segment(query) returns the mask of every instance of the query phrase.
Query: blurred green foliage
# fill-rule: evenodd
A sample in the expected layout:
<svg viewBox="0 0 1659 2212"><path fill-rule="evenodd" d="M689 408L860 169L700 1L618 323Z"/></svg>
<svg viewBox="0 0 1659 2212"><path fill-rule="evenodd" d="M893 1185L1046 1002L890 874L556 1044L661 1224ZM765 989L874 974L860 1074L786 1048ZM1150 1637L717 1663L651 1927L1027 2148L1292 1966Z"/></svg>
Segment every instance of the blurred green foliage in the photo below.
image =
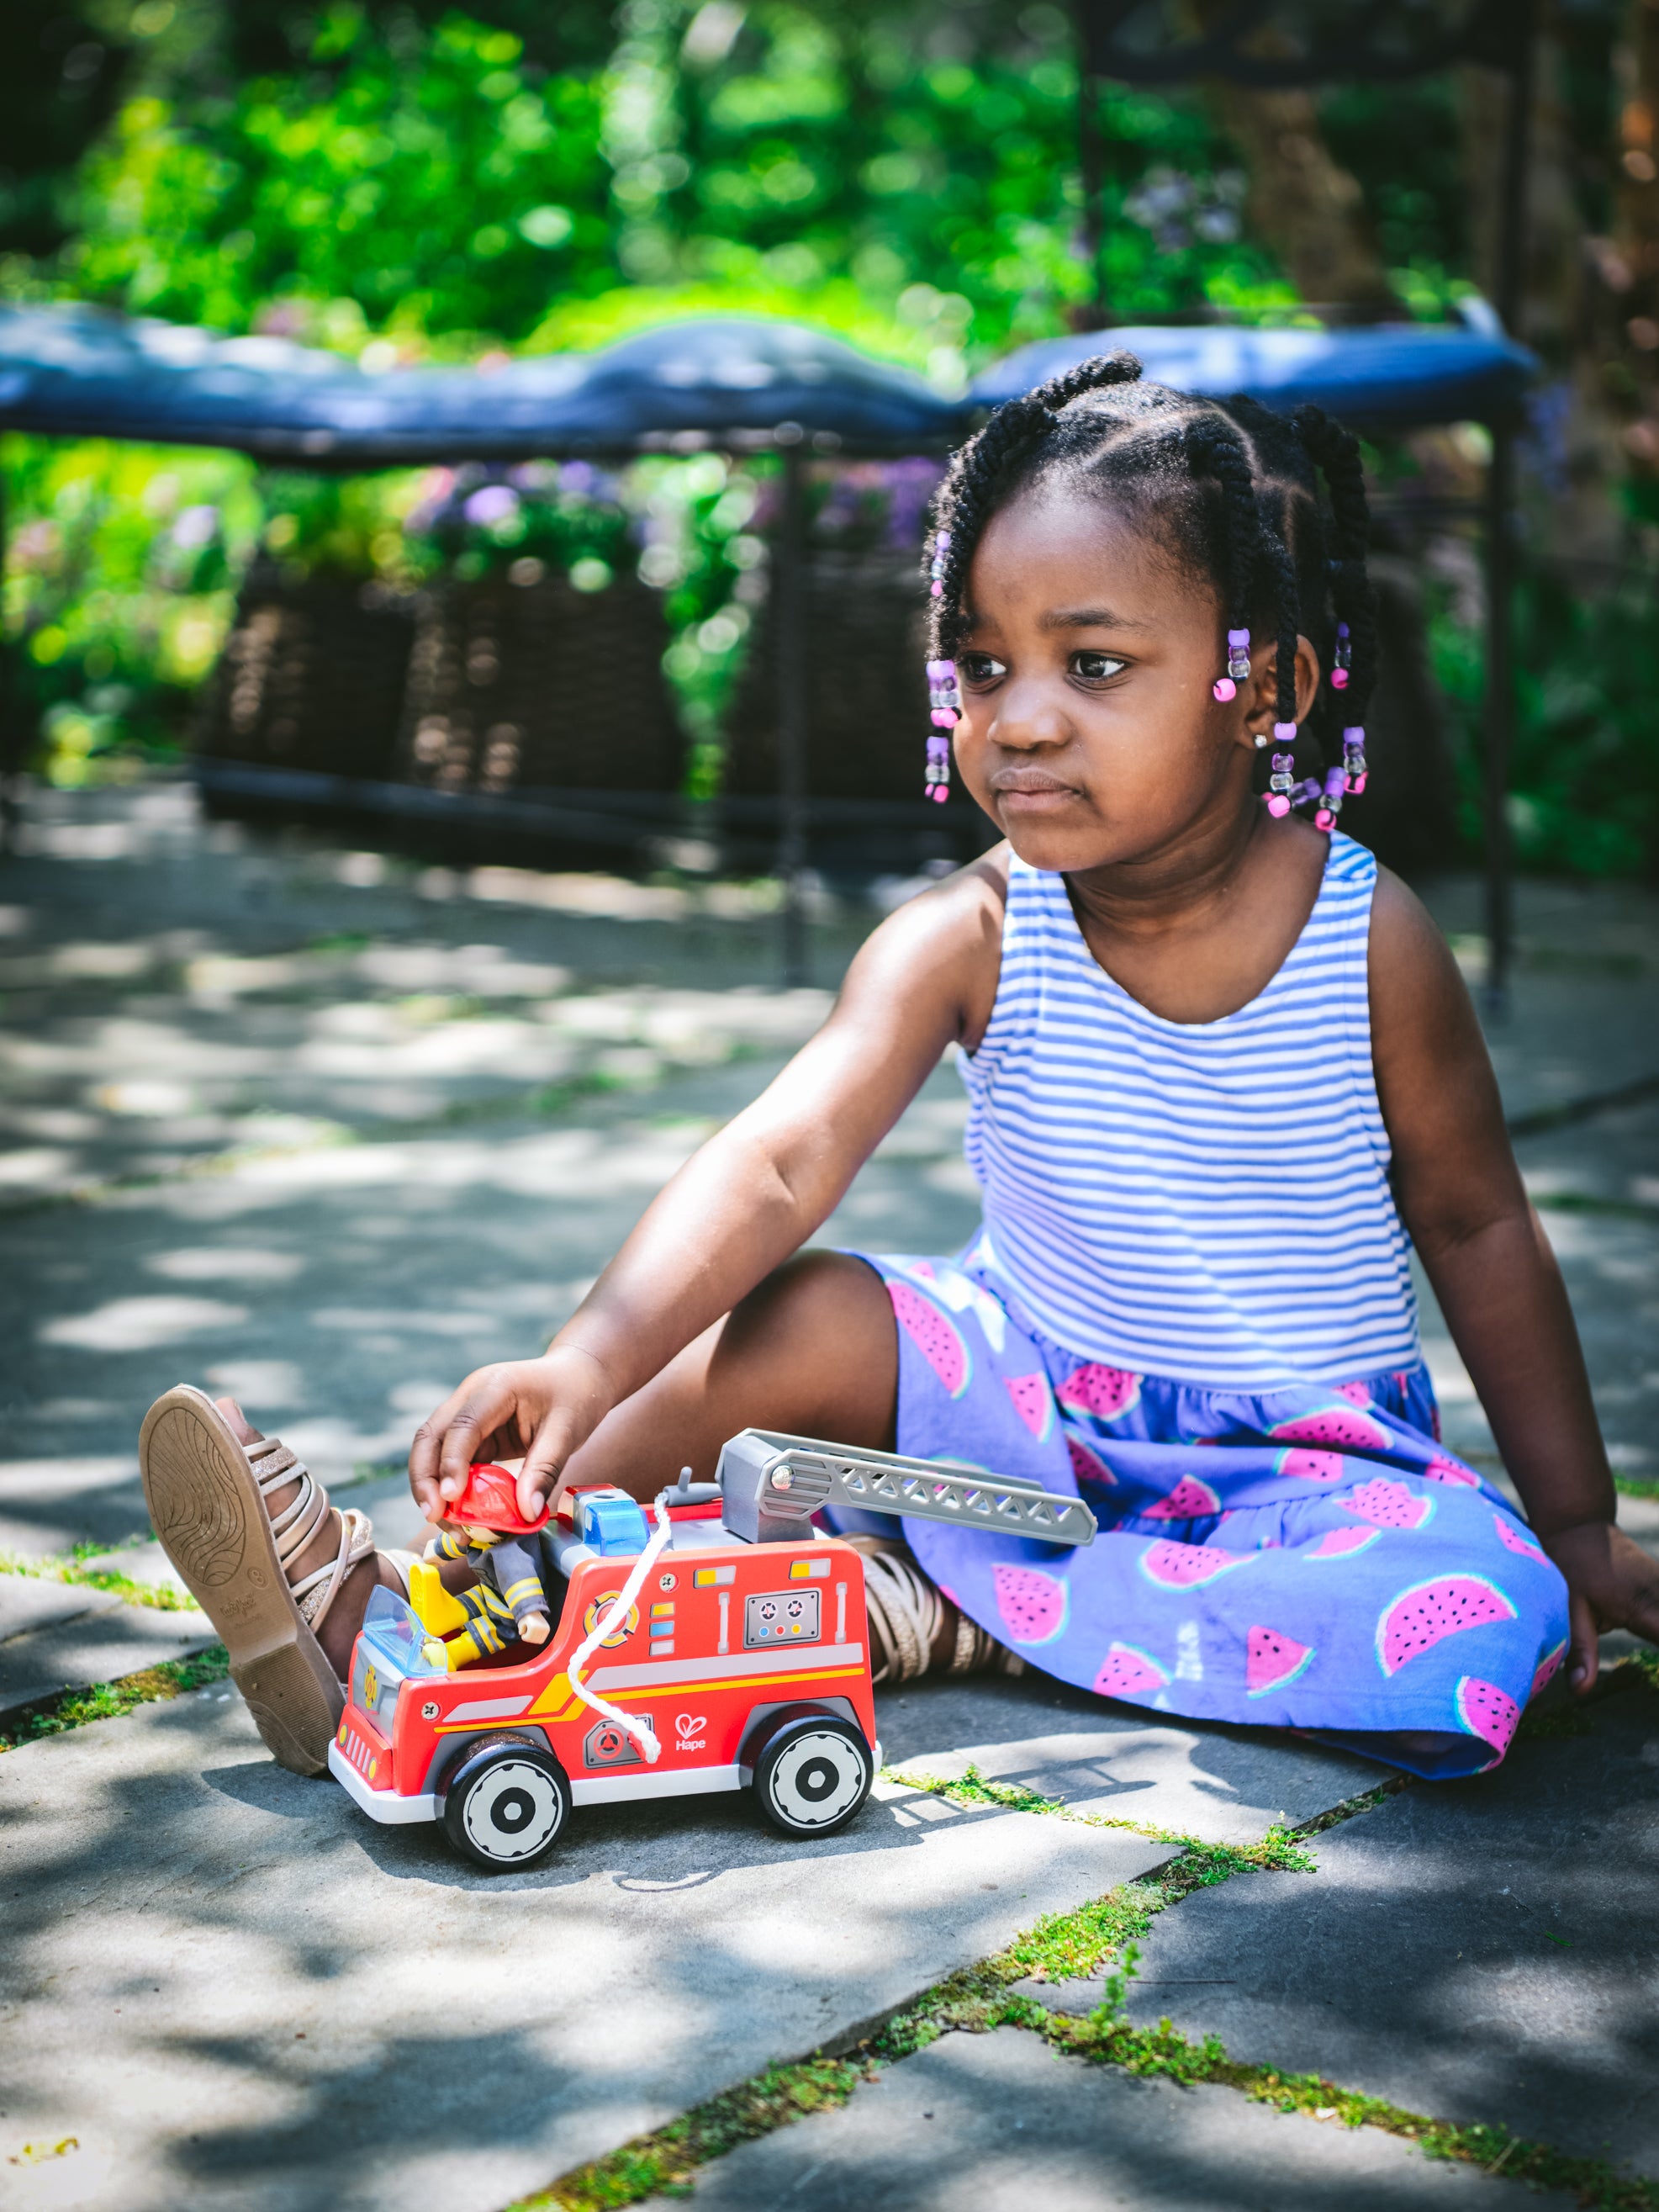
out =
<svg viewBox="0 0 1659 2212"><path fill-rule="evenodd" d="M1595 877L1659 873L1659 731L1652 705L1659 692L1659 634L1652 619L1659 575L1650 558L1637 560L1602 595L1588 596L1568 578L1537 568L1518 586L1516 619L1517 720L1509 805L1510 830L1520 865L1542 872ZM1431 625L1436 672L1452 714L1463 839L1471 853L1481 848L1481 671L1478 631L1443 605Z"/></svg>
<svg viewBox="0 0 1659 2212"><path fill-rule="evenodd" d="M1100 269L1085 265L1073 28L1054 0L964 0L945 10L884 0L17 0L35 41L0 90L0 298L72 296L231 331L271 331L342 352L374 373L415 360L592 348L675 316L733 312L801 318L957 392L975 367L1014 343L1090 322L1097 292L1123 320L1222 312L1250 320L1296 314L1296 295L1245 224L1246 179L1204 93L1102 89L1098 118L1105 159ZM629 564L665 594L673 640L666 664L687 721L698 789L718 774L720 722L765 584L769 465L666 458L588 482L564 469L394 472L341 479L263 470L234 457L12 438L3 442L12 539L3 599L21 709L42 731L52 774L73 781L179 745L250 558L410 588L437 574L554 562L596 591ZM1659 860L1659 765L1643 703L1651 696L1646 575L1593 606L1541 582L1528 585L1515 826L1522 855L1540 866L1620 871ZM1412 313L1434 316L1468 283L1473 249L1455 80L1329 88L1320 103L1333 153L1358 179L1391 280ZM1563 13L1561 102L1576 146L1586 221L1603 222L1613 9L1589 0ZM1436 622L1437 655L1475 775L1479 653L1466 608L1448 605Z"/></svg>

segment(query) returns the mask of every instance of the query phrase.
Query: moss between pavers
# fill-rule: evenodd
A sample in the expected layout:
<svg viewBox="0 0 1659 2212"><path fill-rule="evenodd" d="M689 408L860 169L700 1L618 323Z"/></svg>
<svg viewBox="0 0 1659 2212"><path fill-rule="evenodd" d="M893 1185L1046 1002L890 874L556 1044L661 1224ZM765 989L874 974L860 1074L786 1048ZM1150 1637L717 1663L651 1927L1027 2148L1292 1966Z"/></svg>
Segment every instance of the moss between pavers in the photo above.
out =
<svg viewBox="0 0 1659 2212"><path fill-rule="evenodd" d="M507 2212L618 2212L650 2197L690 2197L698 2170L741 2145L807 2116L845 2106L860 2086L950 2032L984 2033L1006 2025L1033 2032L1069 2056L1181 2083L1225 2086L1279 2110L1350 2127L1373 2126L1416 2143L1426 2156L1468 2163L1510 2179L1575 2191L1580 2203L1603 2212L1659 2212L1659 2184L1620 2174L1606 2161L1571 2156L1492 2126L1439 2121L1317 2077L1234 2062L1216 2037L1194 2043L1164 2017L1154 2028L1136 2027L1125 2018L1125 1999L1139 1960L1139 1939L1156 1915L1194 1892L1247 1871L1315 1871L1307 1838L1376 1807L1407 1784L1403 1777L1347 1801L1293 1831L1275 1827L1252 1846L1218 1845L1138 1823L1067 1813L1062 1804L1018 1786L988 1782L972 1767L959 1781L926 1783L894 1770L885 1778L927 1787L962 1802L989 1803L1122 1829L1183 1844L1182 1855L1155 1876L1121 1886L1073 1912L1048 1916L1000 1953L928 1990L848 2057L819 2056L770 2069L507 2208ZM1103 2003L1086 2017L1055 2013L1012 1986L1024 1979L1085 1979L1115 1960Z"/></svg>
<svg viewBox="0 0 1659 2212"><path fill-rule="evenodd" d="M184 1590L167 1583L154 1583L126 1576L117 1569L93 1569L85 1562L149 1542L149 1536L140 1535L120 1546L89 1540L76 1546L67 1553L33 1557L0 1551L0 1574L54 1581L70 1585L88 1587L118 1595L125 1602L167 1612L198 1610L195 1600Z"/></svg>
<svg viewBox="0 0 1659 2212"><path fill-rule="evenodd" d="M164 1662L111 1682L70 1692L16 1709L0 1718L0 1753L92 1722L121 1716L150 1702L164 1701L225 1680L228 1674L228 1654L223 1645L215 1644L193 1657Z"/></svg>

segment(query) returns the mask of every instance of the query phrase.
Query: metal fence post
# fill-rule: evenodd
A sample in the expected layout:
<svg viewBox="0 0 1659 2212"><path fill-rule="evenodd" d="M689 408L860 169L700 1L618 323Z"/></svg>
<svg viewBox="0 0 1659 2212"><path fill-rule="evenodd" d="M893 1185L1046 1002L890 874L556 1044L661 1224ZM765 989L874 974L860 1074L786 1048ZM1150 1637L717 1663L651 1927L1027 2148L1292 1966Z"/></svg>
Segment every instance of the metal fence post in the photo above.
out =
<svg viewBox="0 0 1659 2212"><path fill-rule="evenodd" d="M784 446L783 495L772 585L775 596L774 631L777 657L779 835L776 866L782 887L781 957L784 982L792 988L809 981L804 876L806 860L807 761L804 608L805 477L803 457L797 442Z"/></svg>

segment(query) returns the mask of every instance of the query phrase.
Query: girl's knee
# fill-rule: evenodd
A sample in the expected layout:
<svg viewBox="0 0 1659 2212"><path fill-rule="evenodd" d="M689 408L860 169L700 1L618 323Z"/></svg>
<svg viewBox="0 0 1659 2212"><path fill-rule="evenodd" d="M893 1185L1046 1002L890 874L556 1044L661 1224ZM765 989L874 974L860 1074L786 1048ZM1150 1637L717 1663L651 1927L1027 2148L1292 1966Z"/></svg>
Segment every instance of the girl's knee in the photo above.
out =
<svg viewBox="0 0 1659 2212"><path fill-rule="evenodd" d="M798 1329L829 1329L839 1334L851 1326L869 1328L872 1324L890 1339L894 1327L890 1304L879 1276L866 1262L847 1253L809 1249L796 1254L769 1274L733 1309L729 1328L745 1335L783 1328L793 1335Z"/></svg>

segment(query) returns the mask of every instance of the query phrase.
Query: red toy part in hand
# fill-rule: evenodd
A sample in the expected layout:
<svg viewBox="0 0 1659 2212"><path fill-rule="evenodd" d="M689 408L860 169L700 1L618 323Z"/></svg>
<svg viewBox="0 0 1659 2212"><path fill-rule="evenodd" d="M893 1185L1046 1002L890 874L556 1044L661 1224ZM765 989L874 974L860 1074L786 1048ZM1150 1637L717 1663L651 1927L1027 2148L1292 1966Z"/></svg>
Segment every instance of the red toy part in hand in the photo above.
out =
<svg viewBox="0 0 1659 2212"><path fill-rule="evenodd" d="M522 1535L536 1533L547 1524L552 1510L544 1504L538 1518L526 1519L518 1508L515 1477L495 1463L481 1462L471 1465L462 1494L447 1508L446 1518L456 1523L484 1528L502 1534Z"/></svg>

